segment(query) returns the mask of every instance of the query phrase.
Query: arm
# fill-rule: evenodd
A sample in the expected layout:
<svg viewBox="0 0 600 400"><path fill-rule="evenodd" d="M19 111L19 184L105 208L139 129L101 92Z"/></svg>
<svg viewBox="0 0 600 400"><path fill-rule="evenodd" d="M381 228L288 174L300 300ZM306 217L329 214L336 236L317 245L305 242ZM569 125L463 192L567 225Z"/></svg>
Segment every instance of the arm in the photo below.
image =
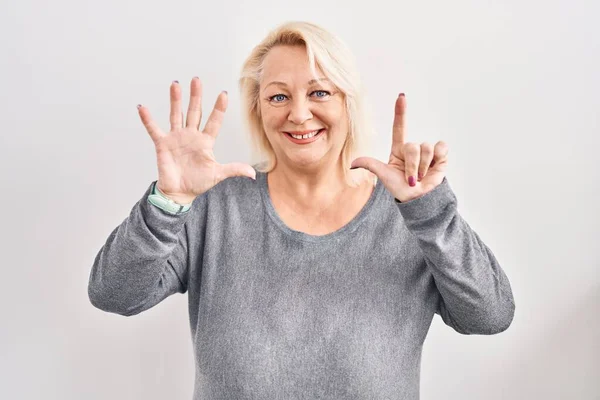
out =
<svg viewBox="0 0 600 400"><path fill-rule="evenodd" d="M181 214L172 214L150 203L148 198L152 193L155 183L154 181L147 190L142 198L132 209L129 216L111 233L95 258L89 278L88 293L91 303L101 310L127 316L135 315L152 307L175 292L185 293L187 289L187 281L189 267L188 248L188 227L194 216L194 208Z"/></svg>
<svg viewBox="0 0 600 400"><path fill-rule="evenodd" d="M462 334L494 334L506 330L513 320L515 305L511 287L508 279L492 252L459 214L457 210L457 200L445 177L441 184L423 196L407 202L396 202L408 228L416 237L427 264L430 268L441 297L437 312L446 324Z"/></svg>

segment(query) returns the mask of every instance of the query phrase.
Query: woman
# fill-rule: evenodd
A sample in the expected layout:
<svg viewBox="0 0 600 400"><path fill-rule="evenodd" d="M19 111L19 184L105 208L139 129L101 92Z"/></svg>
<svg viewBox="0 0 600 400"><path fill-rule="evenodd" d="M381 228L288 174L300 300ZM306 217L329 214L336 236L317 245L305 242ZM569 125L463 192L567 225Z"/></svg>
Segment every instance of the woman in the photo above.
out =
<svg viewBox="0 0 600 400"><path fill-rule="evenodd" d="M185 122L181 110L181 94L178 82L171 84L170 132L164 135L145 107L139 107L139 115L156 147L159 176L146 190L129 215L111 234L96 257L90 276L89 294L92 304L100 309L129 316L145 311L175 292L188 292L190 322L196 360L195 399L344 399L418 399L421 350L434 313L440 314L444 322L462 334L493 334L504 331L512 322L515 306L510 284L494 255L457 211L457 202L445 176L448 147L442 142L433 145L407 142L404 127L405 95L396 100L392 150L388 165L367 157L354 158L369 127L363 115L358 78L349 52L336 37L311 23L291 22L276 28L256 47L245 62L240 82L246 119L254 139L266 162L256 167L238 163L220 165L211 152L227 106L227 93L220 94L203 130L200 131L202 86L197 78L192 79L190 100Z"/></svg>

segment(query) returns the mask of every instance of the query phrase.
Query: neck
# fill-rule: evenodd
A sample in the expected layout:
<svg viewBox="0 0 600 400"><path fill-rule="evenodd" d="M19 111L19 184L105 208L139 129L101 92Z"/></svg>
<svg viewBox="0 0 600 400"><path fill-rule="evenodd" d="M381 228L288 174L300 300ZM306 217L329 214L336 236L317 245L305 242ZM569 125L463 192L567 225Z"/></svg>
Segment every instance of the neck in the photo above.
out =
<svg viewBox="0 0 600 400"><path fill-rule="evenodd" d="M290 167L282 163L277 163L276 167L268 174L269 186L280 195L291 201L301 206L309 208L320 208L322 205L327 204L334 200L350 187L345 180L340 161L335 164L328 167L323 166L311 169Z"/></svg>

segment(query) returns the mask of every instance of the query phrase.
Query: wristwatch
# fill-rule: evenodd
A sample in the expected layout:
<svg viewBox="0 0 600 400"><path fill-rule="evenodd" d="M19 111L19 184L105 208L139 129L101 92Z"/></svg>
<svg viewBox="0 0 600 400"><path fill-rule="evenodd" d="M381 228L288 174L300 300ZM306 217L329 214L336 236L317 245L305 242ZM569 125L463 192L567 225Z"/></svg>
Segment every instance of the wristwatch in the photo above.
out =
<svg viewBox="0 0 600 400"><path fill-rule="evenodd" d="M181 214L189 210L192 204L192 203L182 205L175 202L164 195L157 187L157 181L153 183L152 192L148 197L148 201L152 204L160 208L169 213L176 215Z"/></svg>

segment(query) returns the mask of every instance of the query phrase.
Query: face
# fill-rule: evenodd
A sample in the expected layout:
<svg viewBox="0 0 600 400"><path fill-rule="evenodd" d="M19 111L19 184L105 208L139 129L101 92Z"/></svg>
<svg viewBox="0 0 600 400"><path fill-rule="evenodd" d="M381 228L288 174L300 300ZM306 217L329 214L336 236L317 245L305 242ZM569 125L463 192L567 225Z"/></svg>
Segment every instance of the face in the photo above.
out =
<svg viewBox="0 0 600 400"><path fill-rule="evenodd" d="M317 168L334 165L339 161L342 148L348 133L348 124L343 93L336 88L333 83L326 79L322 71L317 67L317 80L311 73L305 48L301 46L277 46L270 50L264 61L263 79L260 84L260 109L264 129L268 139L274 150L278 165L283 163L292 168Z"/></svg>

